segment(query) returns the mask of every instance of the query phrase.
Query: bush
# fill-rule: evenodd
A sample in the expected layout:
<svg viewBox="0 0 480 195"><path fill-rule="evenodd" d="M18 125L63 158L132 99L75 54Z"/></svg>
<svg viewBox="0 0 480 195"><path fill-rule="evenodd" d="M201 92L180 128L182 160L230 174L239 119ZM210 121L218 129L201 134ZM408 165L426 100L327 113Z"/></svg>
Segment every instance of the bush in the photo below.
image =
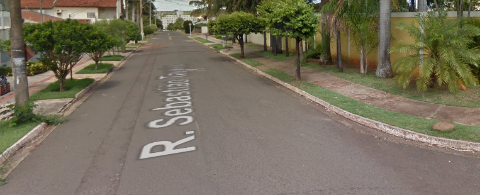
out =
<svg viewBox="0 0 480 195"><path fill-rule="evenodd" d="M37 62L35 63L31 62L27 62L27 66L26 67L27 71L27 75L30 76L31 76L42 73L49 71L49 70L48 66L43 65L41 62Z"/></svg>
<svg viewBox="0 0 480 195"><path fill-rule="evenodd" d="M158 31L158 27L155 25L153 24L149 27L151 27L154 32L154 33Z"/></svg>
<svg viewBox="0 0 480 195"><path fill-rule="evenodd" d="M150 35L154 33L153 29L149 26L144 26L144 30L143 28L144 32L145 35Z"/></svg>
<svg viewBox="0 0 480 195"><path fill-rule="evenodd" d="M0 75L10 76L14 75L12 73L12 67L0 67Z"/></svg>

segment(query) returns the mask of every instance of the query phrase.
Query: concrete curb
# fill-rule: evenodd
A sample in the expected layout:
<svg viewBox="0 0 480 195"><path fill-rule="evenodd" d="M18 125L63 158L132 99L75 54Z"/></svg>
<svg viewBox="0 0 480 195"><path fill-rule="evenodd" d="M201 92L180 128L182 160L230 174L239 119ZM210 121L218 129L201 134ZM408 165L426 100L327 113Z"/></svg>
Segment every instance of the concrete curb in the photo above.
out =
<svg viewBox="0 0 480 195"><path fill-rule="evenodd" d="M233 57L223 52L219 52L241 64L248 69L281 85L303 96L307 99L318 104L322 105L326 110L344 117L348 119L368 127L399 137L409 140L416 141L440 147L448 148L461 151L480 151L480 143L457 140L439 137L431 136L400 128L367 118L348 112L314 96L289 84L278 79L260 70L245 63L240 60Z"/></svg>
<svg viewBox="0 0 480 195"><path fill-rule="evenodd" d="M44 131L47 126L47 124L45 123L41 123L34 128L28 133L15 143L4 151L0 156L0 164L2 164L9 160L9 158L15 154L19 149L23 147L27 144L29 143L35 138L42 132Z"/></svg>
<svg viewBox="0 0 480 195"><path fill-rule="evenodd" d="M8 161L16 152L41 134L48 126L47 124L43 122L35 127L1 154L0 155L0 165L1 165ZM136 52L144 43L143 43L127 56L124 57L117 66L114 65L107 73L104 77L97 81L95 81L75 95L75 98L70 101L62 107L58 113L59 114L70 108L73 104L84 96L95 87L112 72L116 67L120 67L130 58L132 54Z"/></svg>

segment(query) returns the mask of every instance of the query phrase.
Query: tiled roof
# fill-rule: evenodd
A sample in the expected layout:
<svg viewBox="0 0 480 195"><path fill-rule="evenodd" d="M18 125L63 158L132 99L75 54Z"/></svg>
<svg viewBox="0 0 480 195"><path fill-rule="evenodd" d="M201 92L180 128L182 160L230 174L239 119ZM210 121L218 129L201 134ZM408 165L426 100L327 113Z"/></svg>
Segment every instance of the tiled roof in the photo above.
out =
<svg viewBox="0 0 480 195"><path fill-rule="evenodd" d="M40 7L40 1L38 0L21 0L21 8L24 9L39 9ZM53 4L55 0L42 0L42 8L47 9L51 9L53 8Z"/></svg>
<svg viewBox="0 0 480 195"><path fill-rule="evenodd" d="M117 4L117 0L58 0L58 1L55 5L55 7L87 7L106 8L115 8Z"/></svg>
<svg viewBox="0 0 480 195"><path fill-rule="evenodd" d="M22 10L22 18L39 23L41 22L41 14L37 12L29 11ZM63 20L62 18L54 17L49 15L43 14L43 21L59 21Z"/></svg>

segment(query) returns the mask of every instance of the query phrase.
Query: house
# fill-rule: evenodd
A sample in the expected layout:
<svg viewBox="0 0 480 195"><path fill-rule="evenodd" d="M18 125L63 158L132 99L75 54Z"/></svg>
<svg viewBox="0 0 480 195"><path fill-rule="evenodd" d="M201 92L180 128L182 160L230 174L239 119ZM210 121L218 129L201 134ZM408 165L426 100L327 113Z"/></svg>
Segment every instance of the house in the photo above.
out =
<svg viewBox="0 0 480 195"><path fill-rule="evenodd" d="M40 13L56 18L66 19L71 18L69 19L79 20L83 22L92 23L96 22L98 20L107 19L107 20L119 18L121 13L121 0L41 0L42 4L40 6L40 0L21 0L21 6L23 11L28 11ZM38 20L30 18L34 21ZM41 14L37 16L41 17Z"/></svg>
<svg viewBox="0 0 480 195"><path fill-rule="evenodd" d="M184 22L185 21L191 21L195 23L195 21L196 23L198 18L188 15L184 15L184 13L185 12L176 10L175 13L175 15L166 15L161 18L162 24L163 24L163 28L166 29L169 24L174 23L178 20L176 19L182 18Z"/></svg>

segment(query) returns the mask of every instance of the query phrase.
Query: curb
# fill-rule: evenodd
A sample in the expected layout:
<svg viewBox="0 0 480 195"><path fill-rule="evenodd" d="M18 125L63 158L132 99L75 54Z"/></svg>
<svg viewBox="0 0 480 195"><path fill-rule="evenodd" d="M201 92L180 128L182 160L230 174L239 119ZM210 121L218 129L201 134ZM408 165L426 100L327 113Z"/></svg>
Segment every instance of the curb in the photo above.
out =
<svg viewBox="0 0 480 195"><path fill-rule="evenodd" d="M309 100L318 104L324 107L328 111L336 114L360 124L383 132L392 135L409 140L415 141L428 144L437 146L439 147L448 148L461 151L475 151L480 152L480 143L464 141L432 136L419 133L409 130L397 127L377 121L360 116L349 112L335 106L304 91L263 72L258 69L247 64L238 59L231 56L221 51L219 52L225 55L239 63L243 65L243 66L259 75L267 78L293 91Z"/></svg>
<svg viewBox="0 0 480 195"><path fill-rule="evenodd" d="M43 122L44 123L42 123L38 125L11 146L5 150L1 155L0 153L0 164L2 164L9 160L11 156L13 156L16 152L27 144L29 143L35 138L42 132L44 131L47 126L47 124Z"/></svg>
<svg viewBox="0 0 480 195"><path fill-rule="evenodd" d="M1 165L8 161L16 152L41 134L48 126L45 122L38 125L31 130L19 140L0 154L0 165ZM74 104L77 100L81 98L95 87L113 71L117 67L121 67L131 56L134 53L143 45L143 43L127 56L125 56L122 60L117 66L113 66L107 73L104 77L99 80L94 82L76 94L74 99L65 104L57 113L60 114L66 110L70 108L70 106Z"/></svg>

